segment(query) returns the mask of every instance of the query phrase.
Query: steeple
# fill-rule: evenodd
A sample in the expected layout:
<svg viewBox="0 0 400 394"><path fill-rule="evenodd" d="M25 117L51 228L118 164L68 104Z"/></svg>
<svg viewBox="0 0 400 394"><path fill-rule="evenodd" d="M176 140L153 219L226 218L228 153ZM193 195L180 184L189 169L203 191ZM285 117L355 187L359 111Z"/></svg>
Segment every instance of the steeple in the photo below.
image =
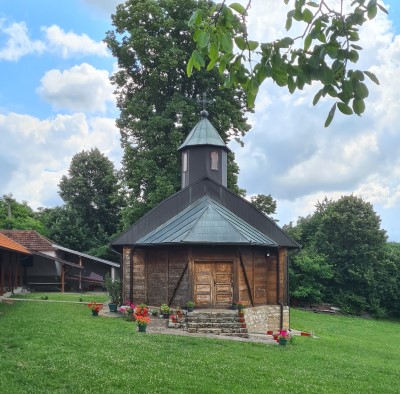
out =
<svg viewBox="0 0 400 394"><path fill-rule="evenodd" d="M208 119L208 113L204 108L201 112L202 118L191 131L183 143L178 149L182 155L181 187L183 188L203 177L207 177L214 180L226 187L227 185L227 153L231 151L226 145L215 128Z"/></svg>

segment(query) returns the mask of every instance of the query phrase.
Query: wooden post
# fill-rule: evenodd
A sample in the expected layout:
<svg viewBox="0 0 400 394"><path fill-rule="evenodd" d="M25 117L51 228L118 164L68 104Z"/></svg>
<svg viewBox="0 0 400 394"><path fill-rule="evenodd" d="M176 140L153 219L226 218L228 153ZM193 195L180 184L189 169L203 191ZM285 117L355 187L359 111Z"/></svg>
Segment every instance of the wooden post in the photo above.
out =
<svg viewBox="0 0 400 394"><path fill-rule="evenodd" d="M17 288L18 286L18 278L19 266L18 255L16 254L15 253L14 258L15 269L14 272L15 272L14 277L14 288Z"/></svg>
<svg viewBox="0 0 400 394"><path fill-rule="evenodd" d="M0 273L0 294L3 295L4 293L4 284L5 266L5 260L4 255L0 255L1 270Z"/></svg>
<svg viewBox="0 0 400 394"><path fill-rule="evenodd" d="M65 276L65 270L64 265L62 262L61 273L61 292L64 293L65 287L65 282L64 284Z"/></svg>
<svg viewBox="0 0 400 394"><path fill-rule="evenodd" d="M12 263L11 258L9 253L8 256L8 290L11 291L12 287Z"/></svg>
<svg viewBox="0 0 400 394"><path fill-rule="evenodd" d="M80 270L79 273L79 289L81 293L82 291L82 270ZM79 264L82 268L83 263L82 260L82 256L80 256L79 259Z"/></svg>

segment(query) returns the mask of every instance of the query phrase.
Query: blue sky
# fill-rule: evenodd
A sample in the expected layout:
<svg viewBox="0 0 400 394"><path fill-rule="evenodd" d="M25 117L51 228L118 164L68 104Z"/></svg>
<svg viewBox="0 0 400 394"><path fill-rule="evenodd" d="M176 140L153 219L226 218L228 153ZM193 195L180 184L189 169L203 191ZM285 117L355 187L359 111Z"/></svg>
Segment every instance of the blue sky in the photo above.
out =
<svg viewBox="0 0 400 394"><path fill-rule="evenodd" d="M67 171L73 155L81 151L97 147L120 167L121 151L115 119L118 115L109 79L116 67L116 62L102 42L107 30L112 29L110 16L118 0L14 0L1 2L0 13L0 195L12 193L18 201L26 200L33 208L63 204L57 193L59 180ZM348 117L338 113L329 129L322 127L332 102L322 100L315 108L310 103L318 87L309 87L292 95L268 82L263 85L256 103L255 113L248 116L253 128L244 139L244 148L232 141L229 146L235 152L240 169L239 184L251 195L259 193L270 194L278 200L277 218L282 225L313 212L315 204L326 196L335 199L353 193L372 203L382 220L382 227L388 231L389 239L400 242L400 74L400 2L396 0L380 2L389 8L389 16L381 13L377 19L365 25L361 33L363 51L357 67L374 72L380 78L381 86L368 85L370 92L366 111L362 117ZM287 35L284 29L285 16L288 9L282 1L269 1L253 0L249 18L249 31L252 39L267 40Z"/></svg>

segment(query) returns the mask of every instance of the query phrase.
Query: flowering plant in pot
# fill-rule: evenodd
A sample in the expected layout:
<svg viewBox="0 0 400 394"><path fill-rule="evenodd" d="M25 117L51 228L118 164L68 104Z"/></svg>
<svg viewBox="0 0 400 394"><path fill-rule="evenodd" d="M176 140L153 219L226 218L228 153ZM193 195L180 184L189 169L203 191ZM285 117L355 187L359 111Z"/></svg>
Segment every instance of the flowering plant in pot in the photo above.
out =
<svg viewBox="0 0 400 394"><path fill-rule="evenodd" d="M149 313L149 309L146 304L141 304L137 306L134 311L136 318L141 317L147 317Z"/></svg>
<svg viewBox="0 0 400 394"><path fill-rule="evenodd" d="M238 310L241 311L245 308L245 306L243 302L242 301L238 301L236 304Z"/></svg>
<svg viewBox="0 0 400 394"><path fill-rule="evenodd" d="M150 318L147 316L137 316L136 319L136 321L138 325L139 332L146 332L146 328L147 326L150 322Z"/></svg>
<svg viewBox="0 0 400 394"><path fill-rule="evenodd" d="M100 310L101 309L103 304L99 304L95 302L92 302L88 304L88 306L92 311L93 316L98 316L98 314Z"/></svg>
<svg viewBox="0 0 400 394"><path fill-rule="evenodd" d="M285 345L291 340L291 333L286 330L281 330L278 332L277 339L277 340L279 344L284 346Z"/></svg>
<svg viewBox="0 0 400 394"><path fill-rule="evenodd" d="M120 311L126 316L127 320L135 320L135 305L132 303L124 303L126 304L120 307Z"/></svg>

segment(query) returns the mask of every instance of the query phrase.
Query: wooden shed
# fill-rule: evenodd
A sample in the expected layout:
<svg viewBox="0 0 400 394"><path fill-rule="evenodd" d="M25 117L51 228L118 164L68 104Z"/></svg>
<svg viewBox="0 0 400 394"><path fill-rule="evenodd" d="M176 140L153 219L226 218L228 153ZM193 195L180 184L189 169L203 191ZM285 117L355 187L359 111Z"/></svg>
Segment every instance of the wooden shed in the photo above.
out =
<svg viewBox="0 0 400 394"><path fill-rule="evenodd" d="M229 308L234 301L241 301L265 319L268 314L277 316L276 328L287 327L288 313L288 249L300 247L276 223L261 212L245 199L227 190L227 155L229 150L203 111L202 118L179 148L182 156L182 189L162 202L117 238L111 245L122 254L121 275L123 287L123 299L150 305L170 304L184 306L188 300L193 300L198 308Z"/></svg>

